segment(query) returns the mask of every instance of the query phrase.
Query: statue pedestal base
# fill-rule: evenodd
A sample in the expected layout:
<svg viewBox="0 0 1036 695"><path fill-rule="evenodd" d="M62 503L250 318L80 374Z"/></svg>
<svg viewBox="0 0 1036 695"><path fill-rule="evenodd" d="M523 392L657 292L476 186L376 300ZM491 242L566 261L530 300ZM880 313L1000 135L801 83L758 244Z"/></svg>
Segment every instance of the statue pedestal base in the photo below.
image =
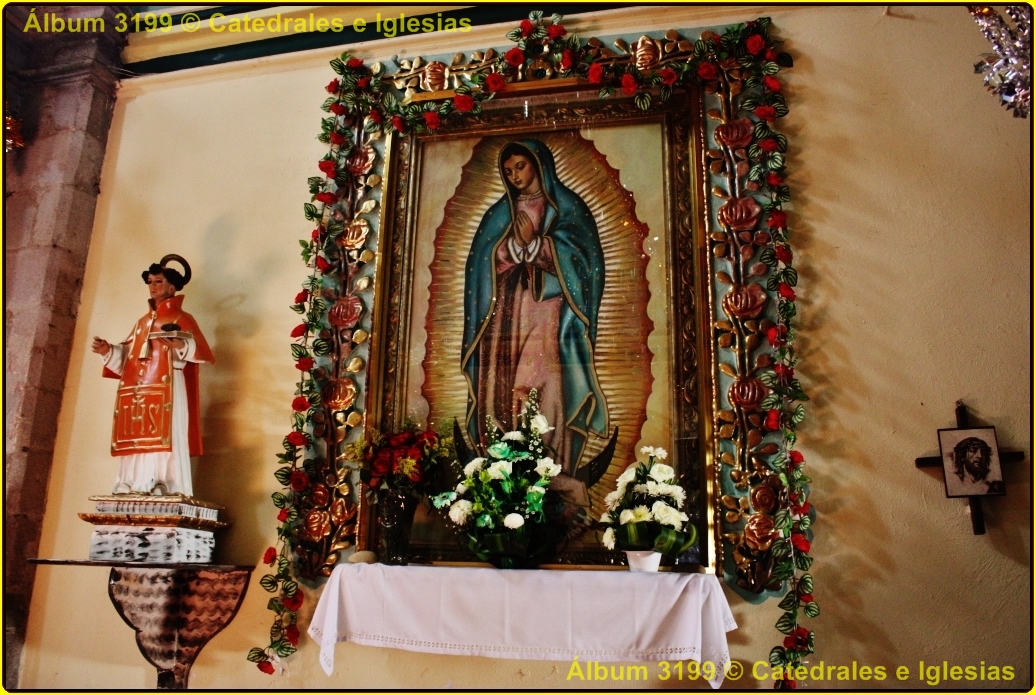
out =
<svg viewBox="0 0 1036 695"><path fill-rule="evenodd" d="M158 671L157 689L186 690L190 669L202 648L234 618L244 598L253 566L162 563L138 564L90 561L31 559L32 563L54 565L111 566L108 585L109 596L122 619L136 631L136 640L142 654Z"/></svg>

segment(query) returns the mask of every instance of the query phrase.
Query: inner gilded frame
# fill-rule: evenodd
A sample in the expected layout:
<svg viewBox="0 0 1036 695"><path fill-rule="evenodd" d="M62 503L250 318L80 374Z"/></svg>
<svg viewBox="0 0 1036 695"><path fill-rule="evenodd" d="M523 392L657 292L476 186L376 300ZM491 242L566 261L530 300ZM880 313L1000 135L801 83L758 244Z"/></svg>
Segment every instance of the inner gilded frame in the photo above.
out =
<svg viewBox="0 0 1036 695"><path fill-rule="evenodd" d="M538 141L553 154L558 180L586 203L593 215L604 256L605 278L593 348L593 366L607 412L603 436L590 432L576 464L581 470L600 453L617 427L615 453L602 476L587 486L588 517L596 521L618 474L647 446L664 447L688 494L688 511L699 532L698 545L676 563L678 569L715 568L712 446L704 445L712 418L711 378L709 266L703 228L705 197L701 98L689 92L678 93L664 106L645 112L626 99L599 100L596 92L577 91L486 101L482 114L442 125L435 133L388 138L374 313L366 426L368 433L398 431L406 419L439 428L457 419L465 433L472 385L461 369L465 302L466 262L475 233L487 209L504 195L499 154L508 143ZM416 512L410 562L460 562L469 559L448 520L424 505ZM592 529L562 546L550 566L621 565L621 553L605 550ZM361 501L359 547L377 548L377 528L372 507Z"/></svg>

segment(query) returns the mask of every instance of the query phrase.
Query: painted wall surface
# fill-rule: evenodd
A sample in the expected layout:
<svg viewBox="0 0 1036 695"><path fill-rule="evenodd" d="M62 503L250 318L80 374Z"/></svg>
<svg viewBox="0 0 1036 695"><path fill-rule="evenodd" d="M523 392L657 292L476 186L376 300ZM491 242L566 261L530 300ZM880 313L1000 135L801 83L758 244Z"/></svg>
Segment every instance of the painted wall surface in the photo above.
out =
<svg viewBox="0 0 1036 695"><path fill-rule="evenodd" d="M730 23L769 13L797 64L786 75L791 113L782 124L790 139L793 238L800 272L801 375L813 399L800 443L815 480L817 597L824 613L808 624L818 632L815 664L886 666L886 682L817 682L823 687L919 687L918 663L1014 666L1014 682L966 682L966 687L1028 687L1031 670L1031 480L1028 463L1004 466L1008 495L984 504L988 534L972 535L965 501L945 499L941 474L915 469L913 458L937 453L936 428L953 426L953 402L962 397L982 424L996 425L1001 449L1030 452L1030 122L1012 118L985 92L971 65L989 47L963 7L874 7L838 8L674 8L609 12L575 28L584 36ZM167 252L180 253L195 266L185 305L207 332L218 362L202 372L206 454L196 469L196 494L225 506L235 526L221 537L218 561L256 564L274 539L274 456L287 429L295 375L287 337L297 318L287 307L304 277L295 242L311 230L301 215L306 183L325 147L315 140L332 50L320 51L127 81L119 96L107 154L60 427L41 549L42 557L85 558L91 529L75 515L90 508L86 497L108 491L116 469L107 449L115 382L101 379L99 359L87 349L92 335L119 341L147 305L139 271ZM562 688L601 685L566 681L569 664L446 657L339 644L333 677L323 675L308 637L282 677L266 677L243 658L249 647L265 644L270 618L257 574L238 618L203 651L192 672L191 688ZM106 597L104 568L41 567L37 576L21 686L31 688L152 688L156 678ZM752 686L751 668L778 641L776 601L755 607L728 593L740 629L730 634L731 653L750 670L735 686ZM363 47L365 59L454 49L398 40ZM465 49L499 44L505 27L466 37ZM318 592L310 590L302 614L306 625ZM687 687L687 682L659 681L655 668L652 687ZM893 669L909 666L909 681L895 681Z"/></svg>

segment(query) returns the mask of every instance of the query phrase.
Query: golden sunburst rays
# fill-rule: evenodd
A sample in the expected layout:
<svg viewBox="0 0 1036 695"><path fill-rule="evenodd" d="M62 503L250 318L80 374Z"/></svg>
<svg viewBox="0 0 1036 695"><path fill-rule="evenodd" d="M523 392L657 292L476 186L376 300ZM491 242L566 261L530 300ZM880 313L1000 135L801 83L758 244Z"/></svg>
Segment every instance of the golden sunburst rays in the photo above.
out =
<svg viewBox="0 0 1036 695"><path fill-rule="evenodd" d="M651 371L652 354L646 342L654 327L647 313L649 289L645 274L648 259L642 248L649 228L636 218L634 196L620 184L619 174L596 148L573 129L534 135L553 151L559 179L587 202L595 218L605 258L605 288L598 317L598 330L594 356L597 375L608 406L610 428L619 427L619 438L609 471L590 492L594 510L601 510L603 497L612 489L615 477L637 457L634 449L646 418L645 408L653 386ZM455 417L462 422L467 405L467 385L460 367L464 312L464 269L471 241L486 210L506 193L496 166L499 149L511 141L529 136L491 136L477 141L454 194L446 204L442 222L436 230L418 230L418 243L427 243L434 233L434 255L430 264L430 304L426 318L427 344L423 366L425 374L422 394L429 404L429 421L440 422ZM591 436L582 463L586 463L602 449L607 440Z"/></svg>

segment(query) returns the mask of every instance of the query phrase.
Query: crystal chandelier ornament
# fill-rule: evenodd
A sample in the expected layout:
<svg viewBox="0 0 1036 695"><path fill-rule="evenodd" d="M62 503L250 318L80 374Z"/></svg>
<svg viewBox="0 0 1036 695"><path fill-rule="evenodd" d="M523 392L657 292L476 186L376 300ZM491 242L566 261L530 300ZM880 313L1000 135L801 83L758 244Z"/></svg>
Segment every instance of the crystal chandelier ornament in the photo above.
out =
<svg viewBox="0 0 1036 695"><path fill-rule="evenodd" d="M968 5L967 8L996 52L982 55L983 60L975 65L976 74L985 74L984 82L987 88L999 96L1001 103L1017 117L1027 118L1031 107L1032 8L1027 5L1007 5L1004 10L1013 23L1013 27L990 5Z"/></svg>

